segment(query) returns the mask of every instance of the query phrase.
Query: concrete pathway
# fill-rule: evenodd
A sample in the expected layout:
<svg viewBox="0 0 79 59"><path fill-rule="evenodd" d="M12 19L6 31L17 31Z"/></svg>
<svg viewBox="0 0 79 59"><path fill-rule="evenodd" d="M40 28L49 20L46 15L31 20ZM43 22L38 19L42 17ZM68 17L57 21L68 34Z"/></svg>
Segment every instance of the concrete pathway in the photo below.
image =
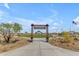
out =
<svg viewBox="0 0 79 59"><path fill-rule="evenodd" d="M50 45L49 43L45 42L45 39L34 39L34 42L30 44L17 49L13 50L0 54L0 56L79 56L79 52L75 52L70 50L65 49L54 46Z"/></svg>

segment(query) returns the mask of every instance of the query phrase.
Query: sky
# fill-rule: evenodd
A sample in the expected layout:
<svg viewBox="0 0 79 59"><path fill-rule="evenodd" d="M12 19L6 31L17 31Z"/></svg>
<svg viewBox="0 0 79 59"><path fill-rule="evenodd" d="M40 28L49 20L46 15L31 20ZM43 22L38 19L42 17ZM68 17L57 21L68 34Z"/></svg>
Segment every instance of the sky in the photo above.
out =
<svg viewBox="0 0 79 59"><path fill-rule="evenodd" d="M8 22L10 23L14 23L16 22L22 25L23 29L22 32L30 32L31 28L31 24L49 24L49 32L55 32L68 31L72 30L73 31L79 31L79 4L75 3L1 3L0 6L0 23ZM74 21L78 23L77 25L73 24L72 21ZM41 30L44 31L46 30Z"/></svg>

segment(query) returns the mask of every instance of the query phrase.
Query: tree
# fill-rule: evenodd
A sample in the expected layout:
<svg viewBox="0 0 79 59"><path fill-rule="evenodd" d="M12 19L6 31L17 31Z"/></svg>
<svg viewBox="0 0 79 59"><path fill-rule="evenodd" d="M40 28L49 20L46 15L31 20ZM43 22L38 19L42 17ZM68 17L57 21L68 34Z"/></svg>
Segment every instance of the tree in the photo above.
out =
<svg viewBox="0 0 79 59"><path fill-rule="evenodd" d="M13 28L14 32L20 32L21 29L22 31L22 26L20 24L16 23L15 22Z"/></svg>
<svg viewBox="0 0 79 59"><path fill-rule="evenodd" d="M16 23L10 24L12 23L1 23L0 26L0 32L4 38L7 43L9 43L10 39L16 34L14 33L20 32L21 29L22 31L22 26L20 24Z"/></svg>

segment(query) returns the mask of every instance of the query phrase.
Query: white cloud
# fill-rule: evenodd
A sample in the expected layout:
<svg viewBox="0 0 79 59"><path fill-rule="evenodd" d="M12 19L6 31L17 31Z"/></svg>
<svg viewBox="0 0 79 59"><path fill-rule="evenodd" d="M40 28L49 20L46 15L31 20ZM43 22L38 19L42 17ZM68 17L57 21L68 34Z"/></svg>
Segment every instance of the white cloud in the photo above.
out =
<svg viewBox="0 0 79 59"><path fill-rule="evenodd" d="M58 12L56 10L52 9L49 11L51 12L51 16L49 17L54 18L58 16Z"/></svg>
<svg viewBox="0 0 79 59"><path fill-rule="evenodd" d="M63 26L63 20L62 20L57 19L57 16L55 20L55 17L53 20L53 17L44 17L46 18L42 17L37 18L40 20L38 20L38 24L41 23L45 24L49 24L49 32L54 32L58 31L56 30L61 31L61 29Z"/></svg>
<svg viewBox="0 0 79 59"><path fill-rule="evenodd" d="M0 10L0 16L1 18L4 14L4 12Z"/></svg>
<svg viewBox="0 0 79 59"><path fill-rule="evenodd" d="M33 23L37 23L34 21L29 19L19 18L16 17L14 21L15 22L17 22L23 25L24 26L28 26L32 24Z"/></svg>
<svg viewBox="0 0 79 59"><path fill-rule="evenodd" d="M54 26L58 26L59 24L55 22L56 23L53 23Z"/></svg>
<svg viewBox="0 0 79 59"><path fill-rule="evenodd" d="M58 28L57 27L54 26L50 29L54 30Z"/></svg>
<svg viewBox="0 0 79 59"><path fill-rule="evenodd" d="M64 22L57 20L54 18L54 19L50 17L40 17L36 20L35 18L35 20L22 18L16 17L12 17L12 16L7 13L9 12L1 11L0 9L0 23L3 22L7 22L12 23L16 22L22 24L23 28L23 31L30 31L31 29L30 30L31 24L35 23L33 24L49 24L49 32L52 31L53 33L53 30L57 29L61 26L58 25L62 25L60 24ZM5 4L5 6L8 6L5 8L11 8L9 6ZM57 14L53 15L56 16ZM7 17L8 16L10 17ZM58 17L56 17L56 18L57 18Z"/></svg>
<svg viewBox="0 0 79 59"><path fill-rule="evenodd" d="M9 5L7 4L9 3L4 3L4 6L8 9L10 9Z"/></svg>
<svg viewBox="0 0 79 59"><path fill-rule="evenodd" d="M23 32L25 30L26 31L30 31L31 24L49 24L53 21L50 19L47 20L45 19L44 18L40 20L32 20L23 18L13 17L8 14L7 15L5 11L0 11L1 18L0 16L1 20L0 18L0 23L6 22L11 23L15 23L16 22L22 24L23 28ZM7 17L8 16L10 17Z"/></svg>

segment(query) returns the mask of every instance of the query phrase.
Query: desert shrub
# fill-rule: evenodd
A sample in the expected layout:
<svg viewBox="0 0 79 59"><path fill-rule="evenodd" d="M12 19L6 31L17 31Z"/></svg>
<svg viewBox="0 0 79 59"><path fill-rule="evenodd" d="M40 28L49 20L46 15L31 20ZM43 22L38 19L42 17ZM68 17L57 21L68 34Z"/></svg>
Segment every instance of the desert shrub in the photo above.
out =
<svg viewBox="0 0 79 59"><path fill-rule="evenodd" d="M64 41L68 42L72 42L74 39L75 38L71 37L69 32L63 32L62 35L64 39Z"/></svg>

